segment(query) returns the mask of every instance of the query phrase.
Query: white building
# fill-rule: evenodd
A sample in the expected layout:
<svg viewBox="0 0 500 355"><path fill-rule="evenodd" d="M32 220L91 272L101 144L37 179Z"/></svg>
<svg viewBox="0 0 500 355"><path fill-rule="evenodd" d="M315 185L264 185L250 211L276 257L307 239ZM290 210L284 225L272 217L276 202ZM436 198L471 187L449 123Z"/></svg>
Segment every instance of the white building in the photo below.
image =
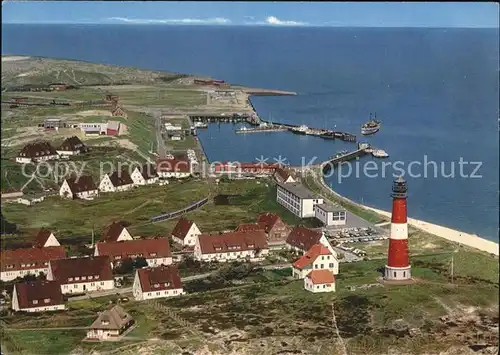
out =
<svg viewBox="0 0 500 355"><path fill-rule="evenodd" d="M162 178L186 178L192 176L192 167L190 162L186 160L180 160L173 158L175 159L162 159L157 161L156 167L158 176Z"/></svg>
<svg viewBox="0 0 500 355"><path fill-rule="evenodd" d="M99 190L103 192L117 192L130 190L134 187L134 183L130 175L125 169L121 171L114 171L111 175L105 174L101 180L99 186Z"/></svg>
<svg viewBox="0 0 500 355"><path fill-rule="evenodd" d="M211 234L199 235L196 241L194 252L194 259L202 261L214 261L216 260L220 262L249 259L251 261L256 261L263 260L269 252L268 244L265 232L263 230L259 231L245 232L230 232L218 234Z"/></svg>
<svg viewBox="0 0 500 355"><path fill-rule="evenodd" d="M48 142L44 141L40 141L38 142L30 143L23 147L16 158L16 162L24 164L28 163L55 160L59 159L59 156L54 148Z"/></svg>
<svg viewBox="0 0 500 355"><path fill-rule="evenodd" d="M38 281L23 283L18 283L14 285L12 296L12 308L14 311L37 312L65 310L65 306L63 296L59 284L54 281L38 280Z"/></svg>
<svg viewBox="0 0 500 355"><path fill-rule="evenodd" d="M60 147L56 150L57 154L61 155L62 156L71 156L86 152L87 150L86 146L83 143L78 137L74 136L73 136L64 140Z"/></svg>
<svg viewBox="0 0 500 355"><path fill-rule="evenodd" d="M125 226L123 222L113 222L103 233L101 239L102 242L109 242L128 241L132 241L133 239L131 235Z"/></svg>
<svg viewBox="0 0 500 355"><path fill-rule="evenodd" d="M144 268L136 270L133 286L133 294L136 300L140 301L157 298L175 297L184 294L181 281L177 267L174 264L169 266L162 266L155 268Z"/></svg>
<svg viewBox="0 0 500 355"><path fill-rule="evenodd" d="M130 176L132 180L135 185L146 185L158 183L159 178L157 174L155 165L150 164L146 164L140 167L136 167Z"/></svg>
<svg viewBox="0 0 500 355"><path fill-rule="evenodd" d="M99 191L93 180L91 176L87 175L83 175L79 177L74 176L64 180L63 184L61 185L59 193L62 198L77 199L75 198L84 199L91 199L96 197L99 195Z"/></svg>
<svg viewBox="0 0 500 355"><path fill-rule="evenodd" d="M299 183L277 183L277 195L276 199L278 203L290 211L297 216L301 218L313 217L315 216L314 205L323 203L323 199L316 195Z"/></svg>
<svg viewBox="0 0 500 355"><path fill-rule="evenodd" d="M185 219L184 217L181 217L172 232L172 237L173 241L180 244L184 246L195 246L197 238L202 233L197 226L193 221Z"/></svg>
<svg viewBox="0 0 500 355"><path fill-rule="evenodd" d="M1 281L11 281L19 277L21 278L29 274L37 276L41 273L48 274L49 261L54 260L66 258L66 251L64 247L60 246L56 246L54 247L30 248L10 250L5 250L1 252L0 261L1 259L0 265L1 269L0 276Z"/></svg>
<svg viewBox="0 0 500 355"><path fill-rule="evenodd" d="M315 293L330 292L335 292L336 288L335 281L335 277L331 271L327 270L312 270L304 279L304 289L311 292Z"/></svg>
<svg viewBox="0 0 500 355"><path fill-rule="evenodd" d="M149 267L155 267L163 265L168 265L172 264L172 256L169 244L168 238L159 238L155 239L141 239L124 241L110 242L101 242L97 243L94 254L96 256L109 256L112 267L127 259L131 259L144 258L146 261Z"/></svg>
<svg viewBox="0 0 500 355"><path fill-rule="evenodd" d="M339 273L339 263L335 255L333 255L327 247L319 243L311 247L308 252L301 257L292 264L293 274L294 278L302 279L313 270L328 270L335 275Z"/></svg>
<svg viewBox="0 0 500 355"><path fill-rule="evenodd" d="M78 294L96 291L110 290L114 288L114 280L109 257L104 256L85 257L54 260L49 263L49 271L47 276L47 280L54 280L59 282L63 294Z"/></svg>
<svg viewBox="0 0 500 355"><path fill-rule="evenodd" d="M79 126L82 132L83 132L87 135L93 135L91 134L102 135L106 135L107 131L107 126L108 126L107 122L97 123L98 122L95 122L91 123L80 123Z"/></svg>
<svg viewBox="0 0 500 355"><path fill-rule="evenodd" d="M322 203L324 204L315 204L314 209L315 217L319 220L326 226L331 226L346 225L346 210L341 207Z"/></svg>

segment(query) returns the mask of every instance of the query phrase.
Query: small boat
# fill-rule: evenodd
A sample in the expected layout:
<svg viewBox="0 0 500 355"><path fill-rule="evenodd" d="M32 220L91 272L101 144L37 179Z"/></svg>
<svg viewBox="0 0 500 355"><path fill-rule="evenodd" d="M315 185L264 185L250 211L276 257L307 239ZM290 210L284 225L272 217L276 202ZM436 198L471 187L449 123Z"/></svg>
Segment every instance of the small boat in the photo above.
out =
<svg viewBox="0 0 500 355"><path fill-rule="evenodd" d="M362 125L361 128L361 134L364 135L371 135L377 133L380 129L381 125L380 121L376 119L376 112L375 114L375 118L373 119L372 120L372 115L370 112L370 120Z"/></svg>
<svg viewBox="0 0 500 355"><path fill-rule="evenodd" d="M375 149L372 151L372 155L377 158L388 158L389 156L384 150L380 149Z"/></svg>
<svg viewBox="0 0 500 355"><path fill-rule="evenodd" d="M292 133L297 134L305 135L308 132L309 128L307 126L303 125L302 125L298 127L293 127L290 129Z"/></svg>
<svg viewBox="0 0 500 355"><path fill-rule="evenodd" d="M195 122L195 127L198 128L208 128L208 124L203 122Z"/></svg>

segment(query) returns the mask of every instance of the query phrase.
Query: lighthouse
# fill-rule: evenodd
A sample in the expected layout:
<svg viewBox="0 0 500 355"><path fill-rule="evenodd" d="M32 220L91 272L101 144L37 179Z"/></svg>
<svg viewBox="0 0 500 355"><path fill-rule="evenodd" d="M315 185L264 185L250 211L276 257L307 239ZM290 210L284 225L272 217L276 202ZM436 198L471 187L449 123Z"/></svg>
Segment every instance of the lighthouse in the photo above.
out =
<svg viewBox="0 0 500 355"><path fill-rule="evenodd" d="M401 176L394 180L392 188L392 196L393 200L392 207L392 215L387 264L385 268L384 279L389 281L391 280L398 281L411 280L411 267L409 262L408 239L407 216L407 183Z"/></svg>

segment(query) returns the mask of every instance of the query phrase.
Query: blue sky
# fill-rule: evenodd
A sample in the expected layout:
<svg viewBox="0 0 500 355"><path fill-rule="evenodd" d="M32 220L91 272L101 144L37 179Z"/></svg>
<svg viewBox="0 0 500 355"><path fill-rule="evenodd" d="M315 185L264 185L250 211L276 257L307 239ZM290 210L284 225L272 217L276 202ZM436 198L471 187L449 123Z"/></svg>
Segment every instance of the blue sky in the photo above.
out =
<svg viewBox="0 0 500 355"><path fill-rule="evenodd" d="M185 24L297 26L410 27L499 27L499 8L497 3L443 3L368 3L318 2L163 2L103 2L97 1L75 2L15 1L2 1L2 23L49 23L152 24Z"/></svg>

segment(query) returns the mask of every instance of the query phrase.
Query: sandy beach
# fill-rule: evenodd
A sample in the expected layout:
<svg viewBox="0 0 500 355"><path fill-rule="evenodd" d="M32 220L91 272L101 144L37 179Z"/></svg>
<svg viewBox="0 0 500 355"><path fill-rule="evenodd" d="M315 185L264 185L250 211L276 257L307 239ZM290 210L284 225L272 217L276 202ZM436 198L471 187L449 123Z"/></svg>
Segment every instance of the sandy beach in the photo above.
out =
<svg viewBox="0 0 500 355"><path fill-rule="evenodd" d="M487 240L476 235L459 231L446 227L434 224L408 217L408 225L426 232L448 240L493 254L497 256L499 255L499 244L492 241ZM386 211L362 205L347 198L339 194L326 184L322 176L320 179L321 184L339 198L347 202L376 213L387 218L391 218L391 213Z"/></svg>

